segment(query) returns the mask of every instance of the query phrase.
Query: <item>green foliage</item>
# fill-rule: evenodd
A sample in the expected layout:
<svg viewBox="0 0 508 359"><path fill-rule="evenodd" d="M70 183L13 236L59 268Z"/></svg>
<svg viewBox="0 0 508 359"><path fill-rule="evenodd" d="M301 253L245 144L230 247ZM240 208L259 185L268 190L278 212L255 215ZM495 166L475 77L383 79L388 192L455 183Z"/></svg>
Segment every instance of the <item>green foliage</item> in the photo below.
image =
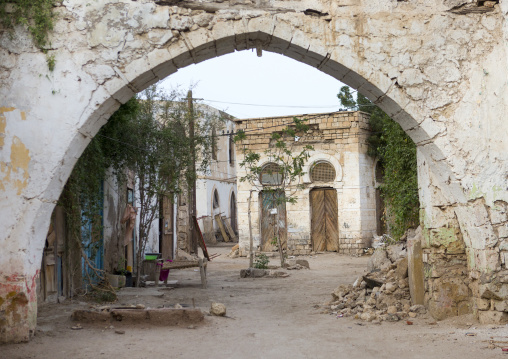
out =
<svg viewBox="0 0 508 359"><path fill-rule="evenodd" d="M50 55L48 56L47 56L46 60L49 71L52 72L54 71L56 63L55 56L56 55Z"/></svg>
<svg viewBox="0 0 508 359"><path fill-rule="evenodd" d="M256 259L254 263L254 268L263 269L268 269L269 257L268 259L267 255L261 253L256 256Z"/></svg>
<svg viewBox="0 0 508 359"><path fill-rule="evenodd" d="M369 155L378 158L383 172L383 179L380 189L387 206L387 214L386 218L392 235L397 241L408 228L416 227L419 222L418 216L419 206L417 172L416 145L400 126L387 115L378 107L371 103L367 98L359 94L355 102L349 87L343 86L338 96L342 105L350 108L357 106L359 110L370 114L370 123L372 134L369 138Z"/></svg>
<svg viewBox="0 0 508 359"><path fill-rule="evenodd" d="M292 125L288 126L279 132L273 132L271 135L271 143L269 147L264 153L269 162L277 164L278 168L276 173L269 172L270 175L275 175L281 179L280 183L266 184L262 185L262 190L266 192L272 192L276 194L282 193L284 195L277 195L273 196L275 201L274 206L285 202L295 203L297 199L294 195L296 189L301 189L301 185L298 182L305 173L304 166L310 155L309 151L313 151L313 147L309 145L300 145L299 139L308 132L309 126L305 123L307 119L299 119L294 116ZM256 186L264 167L259 165L261 155L247 148L243 149L243 159L239 164L241 167L246 169L246 175L240 178L240 182L248 182ZM239 131L234 139L235 143L240 143L247 139L247 135L243 131Z"/></svg>
<svg viewBox="0 0 508 359"><path fill-rule="evenodd" d="M102 219L100 215L102 200L101 184L108 179L108 172L112 171L120 184L126 180L126 169L132 170L136 176L136 185L139 196L136 200L139 228L137 250L137 263L141 263L152 222L158 216L160 203L163 196L171 198L188 187L196 177L196 171L192 166L191 146L200 154L201 169L207 168L210 160L210 148L215 139L209 135L212 127L219 128L222 120L215 118L206 118L205 114L193 113L194 117L200 117L203 121L196 121L194 140L189 137L190 114L186 104L174 100L181 95L177 93L167 94L152 86L119 108L91 141L78 161L64 189L60 202L64 207L67 223L75 245L92 253L92 261L84 261L92 266L94 255L101 244L102 228ZM84 241L83 228L90 228L91 232L87 236L91 241ZM141 266L138 266L138 277Z"/></svg>
<svg viewBox="0 0 508 359"><path fill-rule="evenodd" d="M17 25L25 26L29 31L37 47L43 48L47 45L49 32L53 30L55 15L53 8L58 0L12 0L10 1L0 1L0 22L1 26L7 29L12 29Z"/></svg>

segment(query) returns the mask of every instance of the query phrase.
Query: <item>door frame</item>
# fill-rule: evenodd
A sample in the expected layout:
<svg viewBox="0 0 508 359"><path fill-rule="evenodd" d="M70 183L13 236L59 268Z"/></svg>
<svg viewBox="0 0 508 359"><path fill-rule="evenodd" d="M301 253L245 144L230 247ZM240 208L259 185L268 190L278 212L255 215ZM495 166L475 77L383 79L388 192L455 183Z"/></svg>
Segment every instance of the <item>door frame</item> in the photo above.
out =
<svg viewBox="0 0 508 359"><path fill-rule="evenodd" d="M313 251L315 251L314 244L312 237L314 230L312 223L312 215L313 207L311 197L311 191L323 190L323 191L327 190L331 190L335 191L337 203L337 211L336 215L337 221L337 253L340 249L340 243L339 239L340 237L339 214L338 197L339 199L338 192L337 188L330 186L316 186L309 189L309 207L310 231L310 243ZM328 251L326 244L325 240L325 251Z"/></svg>
<svg viewBox="0 0 508 359"><path fill-rule="evenodd" d="M259 246L261 251L263 251L263 247L265 242L263 240L263 200L262 195L269 192L261 190L258 195L259 207L259 224L260 242ZM287 209L285 201L284 204L284 217L283 217L285 225L284 228L279 228L279 236L283 233L285 240L282 244L282 250L287 250L288 246L287 223ZM277 213L278 220L280 220L280 213ZM276 249L272 249L273 252ZM283 230L283 232L280 231Z"/></svg>

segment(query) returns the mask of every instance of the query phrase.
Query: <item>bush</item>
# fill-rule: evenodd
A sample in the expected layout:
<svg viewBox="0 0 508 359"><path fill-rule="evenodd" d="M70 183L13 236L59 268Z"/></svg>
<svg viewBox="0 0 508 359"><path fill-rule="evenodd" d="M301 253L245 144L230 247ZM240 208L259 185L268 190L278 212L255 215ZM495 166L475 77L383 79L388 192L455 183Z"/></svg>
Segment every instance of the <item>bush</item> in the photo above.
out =
<svg viewBox="0 0 508 359"><path fill-rule="evenodd" d="M254 268L261 269L266 269L268 268L269 258L264 254L260 254L256 256L256 259L254 263Z"/></svg>

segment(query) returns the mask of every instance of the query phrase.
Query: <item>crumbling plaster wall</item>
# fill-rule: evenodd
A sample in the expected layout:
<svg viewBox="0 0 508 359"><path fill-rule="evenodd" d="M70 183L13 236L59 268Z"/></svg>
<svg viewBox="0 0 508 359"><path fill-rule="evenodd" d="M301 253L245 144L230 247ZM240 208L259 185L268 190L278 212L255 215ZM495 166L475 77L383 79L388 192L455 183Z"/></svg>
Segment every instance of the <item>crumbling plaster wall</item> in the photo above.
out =
<svg viewBox="0 0 508 359"><path fill-rule="evenodd" d="M34 278L39 270L45 234L53 207L77 159L91 139L114 111L138 91L187 65L238 50L256 47L280 53L308 64L358 89L400 123L418 145L422 166L420 181L429 185L421 188L423 215L430 250L446 250L434 233L452 228L453 235L446 243L464 242L467 254L466 285L475 299L474 308L491 309L504 290L505 284L496 273L505 267L506 214L503 209L508 196L506 178L508 153L504 139L508 124L504 119L508 100L506 48L508 37L508 3L504 0L487 12L451 12L469 1L430 0L320 1L212 2L183 1L179 6L157 6L151 1L106 0L100 1L67 0L55 9L59 14L47 55L55 55L56 65L54 72L48 70L45 54L35 48L25 30L16 27L13 38L5 31L0 32L0 217L1 273L0 280L0 341L26 341L35 327L36 307ZM437 305L448 306L457 300L434 301ZM447 293L437 286L430 289L436 293ZM504 320L506 313L498 310L499 318ZM483 290L490 284L492 295ZM480 299L490 301L481 307Z"/></svg>

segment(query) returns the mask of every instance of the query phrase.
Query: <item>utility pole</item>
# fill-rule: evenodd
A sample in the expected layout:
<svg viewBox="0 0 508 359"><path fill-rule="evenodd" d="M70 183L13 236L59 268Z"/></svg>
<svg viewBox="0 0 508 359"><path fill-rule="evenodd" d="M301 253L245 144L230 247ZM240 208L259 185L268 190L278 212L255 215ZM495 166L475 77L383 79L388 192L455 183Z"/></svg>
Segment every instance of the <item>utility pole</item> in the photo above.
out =
<svg viewBox="0 0 508 359"><path fill-rule="evenodd" d="M190 243L191 247L191 251L197 254L197 235L196 230L197 230L194 226L193 216L196 216L196 157L195 150L194 131L195 123L193 105L192 90L189 89L187 99L188 104L189 126L189 130L191 161L190 167L191 173L193 177L192 184L191 188L189 192L189 204L188 208L189 212L189 225L191 242Z"/></svg>

